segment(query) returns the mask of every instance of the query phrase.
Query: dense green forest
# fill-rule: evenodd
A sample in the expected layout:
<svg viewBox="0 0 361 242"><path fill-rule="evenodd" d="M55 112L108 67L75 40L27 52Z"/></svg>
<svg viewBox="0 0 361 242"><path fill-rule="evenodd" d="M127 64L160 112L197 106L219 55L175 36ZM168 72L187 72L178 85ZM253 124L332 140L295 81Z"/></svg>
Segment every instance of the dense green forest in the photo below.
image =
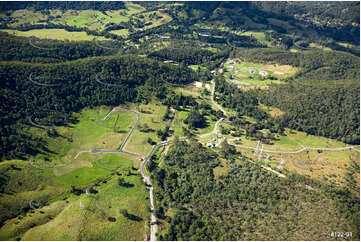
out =
<svg viewBox="0 0 361 242"><path fill-rule="evenodd" d="M217 97L219 103L226 107L231 108L237 111L237 118L241 118L245 115L257 119L257 124L252 125L254 131L266 128L273 132L281 133L287 127L305 132L309 134L333 138L349 144L359 144L360 140L359 131L360 123L359 119L360 115L359 109L360 105L359 96L360 89L358 81L328 82L322 84L318 82L316 85L304 84L300 81L293 81L287 84L281 85L271 85L268 90L257 90L243 91L228 83L222 77L216 77L216 90L222 94ZM270 117L265 111L259 108L259 103L277 107L286 113L280 117L276 118Z"/></svg>
<svg viewBox="0 0 361 242"><path fill-rule="evenodd" d="M252 137L262 141L263 143L272 144L272 140L275 140L275 134L283 134L287 126L287 122L281 122L279 118L273 118L265 111L259 107L260 101L259 91L255 90L244 91L240 89L234 84L229 83L221 76L216 76L215 81L215 89L220 95L216 95L217 102L225 107L230 108L236 111L236 114L229 117L228 119L233 127L233 129L236 129L236 134L242 134L241 128L245 129L247 137ZM254 118L256 122L250 122L245 120L245 116ZM260 131L267 128L270 132L268 135Z"/></svg>
<svg viewBox="0 0 361 242"><path fill-rule="evenodd" d="M177 47L165 48L158 51L152 52L149 56L149 57L153 57L158 59L161 60L172 60L185 65L189 65L200 64L203 62L205 62L210 59L213 55L212 51L205 50L195 47L193 48L189 47L185 47L179 46L181 47Z"/></svg>
<svg viewBox="0 0 361 242"><path fill-rule="evenodd" d="M298 82L294 82L286 85L273 85L265 92L261 92L261 102L267 105L278 107L285 113L279 121L290 128L306 132L309 134L327 137L340 140L343 142L351 144L360 144L360 123L359 119L360 115L360 87L358 81L350 82L345 81L341 83L335 84L333 82L329 83L314 85L303 85Z"/></svg>
<svg viewBox="0 0 361 242"><path fill-rule="evenodd" d="M3 48L0 49L0 60L5 61L41 62L46 63L67 61L94 56L103 56L116 54L117 52L124 51L121 44L110 41L108 43L91 41L65 41L47 40L35 38L15 37L4 32L0 32L0 43Z"/></svg>
<svg viewBox="0 0 361 242"><path fill-rule="evenodd" d="M33 139L24 131L25 125L29 123L28 118L35 114L46 113L42 119L51 120L53 115L60 114L70 120L71 112L78 111L85 107L92 107L102 105L114 106L127 102L148 102L153 97L164 99L173 92L167 89L163 79L171 80L175 84L186 84L197 79L197 74L188 68L165 64L150 59L129 55L115 57L99 57L55 64L35 64L19 62L6 62L0 64L1 88L0 92L1 102L1 158L9 159L22 157L26 154L35 154L44 148L44 143ZM64 124L64 118L60 118L60 124Z"/></svg>
<svg viewBox="0 0 361 242"><path fill-rule="evenodd" d="M333 231L353 231L353 240L359 238L358 230L359 226L359 199L353 195L346 189L337 189L299 175L290 175L287 179L279 177L270 172L263 170L256 164L250 163L249 158L245 158L240 154L229 155L227 164L230 168L227 174L216 179L213 174L213 168L220 165L220 158L216 153L196 142L177 142L170 150L161 167L153 167L152 176L155 182L156 216L166 220L169 224L165 235L160 237L161 240L335 240L329 235ZM167 211L172 211L174 217L166 216Z"/></svg>

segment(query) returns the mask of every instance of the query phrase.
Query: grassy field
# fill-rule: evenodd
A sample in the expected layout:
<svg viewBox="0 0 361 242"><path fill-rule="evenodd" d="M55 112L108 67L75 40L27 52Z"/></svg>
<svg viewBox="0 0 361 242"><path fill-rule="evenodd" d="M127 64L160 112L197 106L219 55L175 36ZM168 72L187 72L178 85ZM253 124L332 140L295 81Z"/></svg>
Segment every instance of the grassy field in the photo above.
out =
<svg viewBox="0 0 361 242"><path fill-rule="evenodd" d="M240 33L236 33L238 34L242 36L242 35L245 36L251 36L255 38L261 43L267 46L267 47L271 47L272 46L270 42L266 40L265 36L265 32L245 31L247 32Z"/></svg>
<svg viewBox="0 0 361 242"><path fill-rule="evenodd" d="M213 169L213 173L215 177L216 181L220 176L225 175L226 175L229 170L231 169L227 161L228 160L221 158L223 159L220 159L221 164L218 166L214 168Z"/></svg>
<svg viewBox="0 0 361 242"><path fill-rule="evenodd" d="M85 109L80 113L74 115L78 117L79 122L68 127L57 127L56 129L60 136L53 138L47 138L48 148L55 152L51 154L42 154L27 161L5 161L0 164L0 171L6 182L3 187L5 194L0 199L0 218L6 221L0 230L0 240L14 240L20 238L26 240L144 240L146 232L148 216L147 205L147 193L139 172L140 162L136 157L118 153L99 153L95 154L87 153L81 154L77 160L73 159L75 153L82 149L98 147L118 147L135 122L136 116L128 112L113 112L106 121L100 122L111 108L105 107L100 107L93 109ZM96 193L84 194L77 196L69 192L71 187L83 188L95 183ZM32 126L28 131L34 134L45 137L46 131ZM129 220L120 213L120 209L125 209L134 216ZM36 204L41 204L41 208L27 211L32 200ZM126 186L118 186L118 180L120 176L125 180ZM58 163L64 163L66 166L58 166L54 169L49 168ZM118 174L112 174L112 168L118 168ZM117 126L116 131L125 131L120 133L114 132L113 126ZM36 167L32 166L30 161L36 161ZM100 182L107 177L111 178L106 182ZM131 175L127 175L127 170L131 171Z"/></svg>
<svg viewBox="0 0 361 242"><path fill-rule="evenodd" d="M114 30L110 31L110 33L115 34L121 36L125 36L129 35L129 33L128 29L123 29L119 30Z"/></svg>
<svg viewBox="0 0 361 242"><path fill-rule="evenodd" d="M284 112L277 108L276 107L266 106L262 104L260 104L260 108L264 110L269 113L272 117L275 117L280 116L284 114Z"/></svg>
<svg viewBox="0 0 361 242"><path fill-rule="evenodd" d="M155 11L145 12L144 13L136 15L137 19L142 22L146 25L143 29L147 29L159 26L163 24L165 24L171 21L173 19L169 15L161 11L157 11L159 10ZM155 14L158 17L154 17Z"/></svg>
<svg viewBox="0 0 361 242"><path fill-rule="evenodd" d="M169 121L165 122L162 119L162 118L166 111L166 106L160 104L160 103L153 102L146 105L142 104L140 105L130 104L129 108L136 111L140 113L141 117L140 121L137 128L134 132L131 138L126 145L125 150L143 155L147 155L150 151L152 149L152 145L147 142L148 136L157 143L161 141L157 136L156 131L160 129L164 129L166 125L171 123ZM149 133L140 131L140 127L144 127L144 124L147 124L150 129Z"/></svg>
<svg viewBox="0 0 361 242"><path fill-rule="evenodd" d="M48 141L48 148L54 153L44 154L39 154L33 158L42 166L46 166L58 164L67 164L54 170L55 175L61 175L74 169L85 167L91 167L91 161L92 154L87 153L83 153L78 156L77 159L74 159L78 152L85 150L90 150L95 148L100 149L109 149L113 150L118 149L133 126L136 120L136 116L133 113L120 111L121 112L113 112L106 121L102 120L110 110L110 108L104 107L100 107L93 109L84 109L81 113L75 114L79 121L79 122L68 127L56 127L56 130L59 134L59 136L54 138L48 138L45 130L34 127L30 128L30 132L44 138ZM46 158L51 160L51 163L45 161Z"/></svg>
<svg viewBox="0 0 361 242"><path fill-rule="evenodd" d="M172 129L174 130L174 136L181 137L183 137L184 136L183 129L181 128L186 127L186 126L183 121L184 120L188 117L189 111L184 110L182 111L176 111L175 118L175 122L174 120Z"/></svg>
<svg viewBox="0 0 361 242"><path fill-rule="evenodd" d="M136 8L139 10L135 10L135 8L131 7L130 10L110 10L105 12L105 15L103 12L92 10L81 10L76 12L76 13L70 14L69 18L65 19L67 25L81 27L86 27L92 30L103 30L106 24L111 23L118 24L122 22L129 22L129 17L133 14L138 13L138 11L143 11L143 8ZM135 6L135 3L130 5Z"/></svg>
<svg viewBox="0 0 361 242"><path fill-rule="evenodd" d="M282 158L284 161L282 168L292 172L309 176L320 180L324 180L338 185L343 186L345 182L344 178L351 159L358 160L359 158L359 153L353 150L335 151L327 151L308 150L295 154L269 153L269 160L268 164L273 168L277 168L280 164ZM286 129L286 136L278 136L279 140L275 141L273 145L268 145L264 144L264 149L275 150L298 150L302 148L302 146L307 147L333 148L340 147L346 147L348 145L338 141L322 137L309 135L303 132ZM261 145L256 156L253 150L237 148L241 153L258 161L258 156L261 149ZM252 140L242 135L241 141L236 143L253 147L257 147L257 140ZM267 158L267 152L263 152L262 159ZM356 148L360 149L357 145Z"/></svg>
<svg viewBox="0 0 361 242"><path fill-rule="evenodd" d="M68 188L72 185L82 187L97 179L105 176L110 174L112 169L116 168L129 169L138 166L138 163L134 157L125 154L119 153L115 153L104 155L104 153L96 156L93 155L94 158L91 160L94 160L91 167L84 167L73 170L55 178L55 182L60 183Z"/></svg>
<svg viewBox="0 0 361 242"><path fill-rule="evenodd" d="M116 176L106 183L103 183L96 187L97 194L74 196L69 199L65 208L54 219L47 223L33 228L27 231L22 239L27 240L145 240L147 217L147 192L139 174L130 176L122 176L128 185L127 187L118 185L118 177ZM120 212L121 209L126 209L128 213L133 215L135 219L131 220L124 217ZM66 220L66 225L63 224Z"/></svg>
<svg viewBox="0 0 361 242"><path fill-rule="evenodd" d="M223 65L226 71L224 75L229 80L238 84L246 86L257 85L267 85L271 83L281 83L279 80L289 77L295 74L298 69L289 65L267 64L263 64L243 62L237 59L230 59ZM270 78L271 76L277 78L278 80L271 80Z"/></svg>
<svg viewBox="0 0 361 242"><path fill-rule="evenodd" d="M94 10L68 10L64 11L57 9L51 9L48 14L43 13L40 11L36 11L28 9L12 12L9 17L4 13L0 13L0 17L12 20L8 27L17 27L26 24L47 24L47 22L57 24L61 24L78 27L84 27L90 30L101 31L105 29L106 25L111 23L118 24L128 22L132 17L137 18L140 13L144 12L145 18L139 19L147 26L144 28L152 28L166 23L171 21L171 17L167 14L161 11L156 10L156 11L145 12L146 9L137 3L129 2L125 2L125 9L112 10L104 11L105 12ZM149 15L155 13L159 16L159 18L150 19ZM79 36L74 36L73 39L78 38L82 39L85 37ZM120 34L117 30L116 34ZM62 33L59 33L60 36Z"/></svg>
<svg viewBox="0 0 361 242"><path fill-rule="evenodd" d="M75 41L88 40L92 40L96 38L100 40L104 40L107 38L90 35L89 35L85 32L70 32L63 29L38 29L26 31L22 31L14 30L4 29L3 31L13 35L20 36L29 37L33 36L42 39L47 39L64 40Z"/></svg>
<svg viewBox="0 0 361 242"><path fill-rule="evenodd" d="M316 48L321 49L325 51L332 51L332 49L328 47L323 46L316 43L310 43L309 46L311 48Z"/></svg>

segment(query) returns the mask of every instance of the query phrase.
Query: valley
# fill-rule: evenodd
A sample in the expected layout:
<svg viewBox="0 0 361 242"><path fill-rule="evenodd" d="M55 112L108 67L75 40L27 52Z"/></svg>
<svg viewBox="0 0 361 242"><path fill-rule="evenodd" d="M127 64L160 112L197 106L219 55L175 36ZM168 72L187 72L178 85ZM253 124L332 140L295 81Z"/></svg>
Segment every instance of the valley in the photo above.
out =
<svg viewBox="0 0 361 242"><path fill-rule="evenodd" d="M0 171L0 239L5 240L279 240L340 240L331 233L335 231L351 232L341 240L359 240L360 157L359 118L360 63L357 15L354 20L330 11L324 14L335 22L317 22L312 14L317 12L318 3L304 4L283 3L211 2L206 6L193 2L69 2L53 3L19 2L17 6L0 2L0 40L4 47L0 51L1 154ZM349 11L357 5L335 2L333 7ZM297 13L309 12L308 21L304 21ZM335 34L335 26L346 29L342 35ZM342 19L349 30L337 23ZM281 15L276 8L284 9Z"/></svg>

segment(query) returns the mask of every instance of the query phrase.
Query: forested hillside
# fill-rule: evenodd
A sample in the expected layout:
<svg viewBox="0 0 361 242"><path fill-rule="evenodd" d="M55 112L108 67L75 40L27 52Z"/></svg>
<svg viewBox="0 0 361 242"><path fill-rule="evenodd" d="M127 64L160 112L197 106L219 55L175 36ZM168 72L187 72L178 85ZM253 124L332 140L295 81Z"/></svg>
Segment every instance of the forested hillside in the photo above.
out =
<svg viewBox="0 0 361 242"><path fill-rule="evenodd" d="M41 62L46 63L69 61L93 56L105 56L114 54L121 50L121 45L110 42L107 45L93 41L86 41L74 42L76 41L69 42L50 40L43 40L36 38L15 37L9 34L0 31L0 43L3 48L0 49L0 60L5 61ZM113 48L105 48L109 45ZM103 44L106 47L102 47Z"/></svg>
<svg viewBox="0 0 361 242"><path fill-rule="evenodd" d="M151 174L155 181L156 215L170 224L165 235L160 237L161 240L331 240L330 231L353 231L355 238L358 238L359 216L359 206L358 199L346 190L339 190L300 176L292 175L285 179L263 170L258 165L250 163L248 158L236 158L240 154L228 157L228 163L231 167L227 174L216 180L213 174L213 168L220 164L220 157L215 153L195 142L188 143L178 142L172 148L166 157L162 166L155 169ZM306 233L299 233L299 231L309 231ZM171 212L174 216L166 216ZM238 162L234 163L235 158Z"/></svg>
<svg viewBox="0 0 361 242"><path fill-rule="evenodd" d="M360 33L359 26L359 12L360 4L356 2L341 3L341 2L283 2L262 1L250 2L234 2L221 1L210 4L203 4L191 2L185 3L188 8L188 13L191 17L194 10L201 11L207 20L216 24L220 20L227 26L234 27L251 28L261 30L273 29L280 33L285 33L292 30L314 39L318 39L319 35L331 37L339 41L346 41L359 44L359 37ZM277 19L287 22L287 24L278 24L269 19Z"/></svg>
<svg viewBox="0 0 361 242"><path fill-rule="evenodd" d="M263 93L261 100L262 103L278 107L285 112L284 117L280 120L284 125L297 130L300 130L312 135L318 135L340 140L343 142L351 144L360 144L360 139L359 135L360 131L360 124L359 120L360 114L360 100L359 96L360 90L359 82L346 82L337 84L331 83L327 84L309 85L302 85L302 83L295 82L287 85L272 85L269 90Z"/></svg>
<svg viewBox="0 0 361 242"><path fill-rule="evenodd" d="M7 158L24 157L25 154L35 154L43 148L44 143L34 141L23 131L24 123L28 124L28 117L42 112L46 113L44 119L51 119L51 116L61 114L71 120L71 112L76 112L85 107L92 107L102 105L117 105L127 102L148 102L152 97L165 98L167 91L163 80L167 80L176 84L185 84L196 80L197 74L185 67L180 67L134 56L124 56L120 57L98 57L57 64L31 64L20 62L6 62L0 64L1 88L1 134L2 138L1 149L1 158ZM63 117L59 124L65 124ZM54 112L47 112L43 110L54 110Z"/></svg>
<svg viewBox="0 0 361 242"><path fill-rule="evenodd" d="M184 47L180 46L181 47L171 48L165 48L158 51L152 52L149 56L149 57L153 57L162 60L170 60L185 64L185 65L189 65L200 64L203 62L205 62L210 59L213 55L214 54L210 51L204 50L197 48Z"/></svg>

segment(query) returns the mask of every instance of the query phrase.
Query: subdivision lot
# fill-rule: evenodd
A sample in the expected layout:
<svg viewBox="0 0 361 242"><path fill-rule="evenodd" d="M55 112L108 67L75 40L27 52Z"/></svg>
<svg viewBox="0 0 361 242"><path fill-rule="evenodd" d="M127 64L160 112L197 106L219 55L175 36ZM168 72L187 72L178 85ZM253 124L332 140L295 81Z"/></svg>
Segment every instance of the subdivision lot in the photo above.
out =
<svg viewBox="0 0 361 242"><path fill-rule="evenodd" d="M91 167L91 162L89 159L89 154L85 153L76 156L81 151L96 149L100 149L117 150L123 142L136 121L136 115L130 112L122 111L112 112L106 121L102 119L107 115L111 108L107 107L99 107L94 109L85 109L81 112L73 115L80 121L67 127L56 127L55 129L59 135L54 138L47 137L46 131L35 127L31 127L31 132L48 140L48 149L53 153L45 154L40 154L34 157L37 162L46 167L48 167L54 164L67 164L65 166L55 170L54 171L58 176L73 169L84 167ZM51 160L51 162L46 162L46 159Z"/></svg>

